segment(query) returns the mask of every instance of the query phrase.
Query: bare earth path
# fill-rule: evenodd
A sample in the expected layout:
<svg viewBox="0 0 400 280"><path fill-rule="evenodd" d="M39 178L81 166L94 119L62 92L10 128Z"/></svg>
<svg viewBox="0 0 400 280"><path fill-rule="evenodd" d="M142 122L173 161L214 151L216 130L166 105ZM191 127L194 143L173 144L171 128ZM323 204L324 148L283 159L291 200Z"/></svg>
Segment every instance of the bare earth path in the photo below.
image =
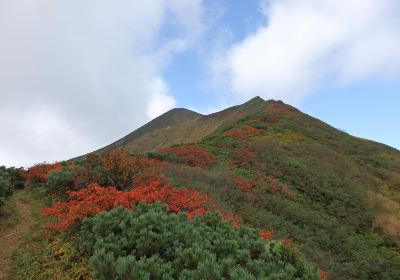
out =
<svg viewBox="0 0 400 280"><path fill-rule="evenodd" d="M19 243L20 239L24 234L28 233L32 225L32 207L29 203L24 201L20 198L17 198L16 203L17 208L18 212L18 223L0 232L0 280L7 280L11 279L11 256L13 252L17 247Z"/></svg>

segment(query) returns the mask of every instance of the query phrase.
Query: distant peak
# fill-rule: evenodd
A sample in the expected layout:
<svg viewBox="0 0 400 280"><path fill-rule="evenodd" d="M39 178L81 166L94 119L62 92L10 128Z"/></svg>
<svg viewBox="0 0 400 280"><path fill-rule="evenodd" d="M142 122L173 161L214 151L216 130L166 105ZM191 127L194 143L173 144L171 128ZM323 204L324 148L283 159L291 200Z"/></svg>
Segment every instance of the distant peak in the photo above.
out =
<svg viewBox="0 0 400 280"><path fill-rule="evenodd" d="M246 102L241 105L241 107L253 106L264 105L266 101L260 97L258 96L255 97Z"/></svg>
<svg viewBox="0 0 400 280"><path fill-rule="evenodd" d="M188 109L184 108L176 108L169 110L169 111L159 117L174 115L180 116L187 115L193 115L200 116L202 115L198 113Z"/></svg>
<svg viewBox="0 0 400 280"><path fill-rule="evenodd" d="M248 103L252 102L251 103L255 102L260 103L260 102L264 103L266 101L259 96L257 96L253 98L248 101Z"/></svg>

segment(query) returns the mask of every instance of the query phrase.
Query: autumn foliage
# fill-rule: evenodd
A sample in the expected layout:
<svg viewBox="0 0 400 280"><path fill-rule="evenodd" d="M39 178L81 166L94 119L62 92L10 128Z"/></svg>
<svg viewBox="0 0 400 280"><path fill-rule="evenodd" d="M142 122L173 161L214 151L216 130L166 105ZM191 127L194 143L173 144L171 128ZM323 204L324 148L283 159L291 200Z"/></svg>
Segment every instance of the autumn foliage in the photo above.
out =
<svg viewBox="0 0 400 280"><path fill-rule="evenodd" d="M44 163L42 164L38 164L28 169L27 173L26 174L26 179L28 182L41 183L46 182L48 178L49 173L53 171L57 171L61 170L62 166L62 164L61 163L49 164Z"/></svg>
<svg viewBox="0 0 400 280"><path fill-rule="evenodd" d="M253 180L244 178L230 174L231 179L233 180L236 186L236 187L245 192L252 192L254 185L255 184Z"/></svg>
<svg viewBox="0 0 400 280"><path fill-rule="evenodd" d="M260 230L259 233L260 237L264 239L269 241L272 240L273 236L273 230L266 231L262 230Z"/></svg>
<svg viewBox="0 0 400 280"><path fill-rule="evenodd" d="M182 162L191 166L204 168L208 168L216 162L213 154L206 149L202 147L195 145L182 145L168 148L164 148L160 150L161 153L170 154L177 156Z"/></svg>
<svg viewBox="0 0 400 280"><path fill-rule="evenodd" d="M296 197L295 196L296 194L290 190L289 186L285 184L280 184L276 182L270 182L267 187L270 193L279 193L285 197L290 198Z"/></svg>
<svg viewBox="0 0 400 280"><path fill-rule="evenodd" d="M114 150L106 153L101 156L99 163L101 167L104 174L106 174L107 180L110 184L120 189L131 187L139 175L141 178L148 177L156 173L160 173L160 168L159 161L142 156L133 156L129 154L122 150Z"/></svg>
<svg viewBox="0 0 400 280"><path fill-rule="evenodd" d="M318 270L320 278L323 280L324 280L328 279L329 275L327 271L320 269Z"/></svg>
<svg viewBox="0 0 400 280"><path fill-rule="evenodd" d="M102 187L97 184L92 184L85 188L78 191L69 192L70 200L66 202L59 202L53 203L52 208L43 209L42 213L56 218L57 222L47 226L50 228L64 230L68 228L76 222L80 221L87 217L92 216L98 213L109 210L118 206L122 206L128 209L133 209L134 205L143 200L148 203L159 202L167 204L170 211L175 212L185 211L189 213L189 218L196 214L201 214L207 212L202 207L208 200L208 196L193 190L181 188L183 189L174 188L170 185L165 185L158 181L154 181L145 186L140 186L128 191L120 191L113 187Z"/></svg>

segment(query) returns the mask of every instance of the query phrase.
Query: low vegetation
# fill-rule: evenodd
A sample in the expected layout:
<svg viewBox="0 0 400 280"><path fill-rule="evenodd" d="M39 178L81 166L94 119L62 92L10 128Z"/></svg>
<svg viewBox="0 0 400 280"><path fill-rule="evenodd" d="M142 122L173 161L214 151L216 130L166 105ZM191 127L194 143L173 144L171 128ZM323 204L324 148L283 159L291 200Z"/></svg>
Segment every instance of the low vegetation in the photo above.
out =
<svg viewBox="0 0 400 280"><path fill-rule="evenodd" d="M155 204L150 206L142 203L137 206L134 211L128 211L122 208L117 208L85 220L82 227L86 247L91 255L90 262L93 266L95 279L113 279L211 279L319 279L318 273L300 257L298 252L284 246L279 242L266 241L260 237L257 230L240 227L236 228L232 227L229 221L223 221L217 213L196 216L190 221L185 213L176 214L168 211L166 207Z"/></svg>
<svg viewBox="0 0 400 280"><path fill-rule="evenodd" d="M396 226L400 219L395 209L400 203L400 153L388 147L349 136L280 102L266 102L252 111L217 128L195 143L187 143L147 151L145 155L116 150L90 155L74 161L51 164L39 164L25 171L14 169L4 173L4 186L23 184L32 192L48 199L41 206L40 224L45 224L45 228L39 227L16 253L15 274L21 279L143 279L376 279L400 279L400 233Z"/></svg>
<svg viewBox="0 0 400 280"><path fill-rule="evenodd" d="M0 207L2 207L5 203L7 198L11 196L13 192L13 188L10 175L6 168L4 166L0 166Z"/></svg>
<svg viewBox="0 0 400 280"><path fill-rule="evenodd" d="M210 200L208 195L190 188L173 186L163 174L169 164L159 160L147 159L142 156L129 155L121 151L114 151L101 156L90 156L86 159L75 163L41 164L40 168L34 167L34 172L27 170L26 183L34 195L46 193L49 199L41 206L50 205L40 211L46 215L36 219L46 227L35 227L15 255L15 273L18 279L52 279L61 275L65 279L156 279L276 279L282 277L304 279L320 279L323 273L302 257L300 252L285 240L273 240L273 231L257 227L249 228L241 222L239 217ZM118 187L104 187L97 183L88 183L96 177L101 183L122 182ZM127 163L135 162L142 165L131 164L121 165L121 157ZM86 176L82 177L82 169L86 169ZM201 167L190 167L205 170Z"/></svg>

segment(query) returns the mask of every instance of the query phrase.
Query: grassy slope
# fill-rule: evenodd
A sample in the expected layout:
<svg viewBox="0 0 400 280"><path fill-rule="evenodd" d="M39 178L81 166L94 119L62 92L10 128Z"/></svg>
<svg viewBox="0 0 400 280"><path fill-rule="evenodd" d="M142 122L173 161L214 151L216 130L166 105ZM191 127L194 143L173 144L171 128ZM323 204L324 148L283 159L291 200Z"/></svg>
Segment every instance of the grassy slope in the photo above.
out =
<svg viewBox="0 0 400 280"><path fill-rule="evenodd" d="M207 136L210 132L222 127L224 127L252 112L259 110L263 107L265 102L261 98L257 97L241 105L229 108L220 112L208 115L202 115L186 109L174 109L153 120L147 124L119 140L97 151L102 152L118 148L122 148L131 152L144 152L158 148L171 146L175 144L196 142Z"/></svg>
<svg viewBox="0 0 400 280"><path fill-rule="evenodd" d="M384 145L353 137L333 128L284 104L277 102L268 102L263 112L257 112L222 129L215 131L212 135L202 139L199 144L207 148L215 154L219 163L209 171L187 166L171 164L168 169L168 176L178 185L189 185L211 194L215 200L243 217L245 222L263 228L270 227L275 230L277 236L282 238L291 237L301 246L301 250L312 260L331 272L333 279L395 279L400 276L399 240L384 233L388 232L399 237L399 212L397 211L400 200L400 152ZM247 181L252 186L250 190L238 186L238 178ZM245 126L259 129L249 133Z"/></svg>
<svg viewBox="0 0 400 280"><path fill-rule="evenodd" d="M42 198L48 196L39 189L19 191L16 195L32 207L32 225L29 232L24 233L16 250L14 251L12 259L12 279L18 280L21 279L61 279L66 280L81 279L92 280L90 267L87 258L83 256L77 251L77 247L73 243L76 237L66 234L58 234L44 229L43 225L49 222L48 218L41 214L42 208L49 206L50 200Z"/></svg>

